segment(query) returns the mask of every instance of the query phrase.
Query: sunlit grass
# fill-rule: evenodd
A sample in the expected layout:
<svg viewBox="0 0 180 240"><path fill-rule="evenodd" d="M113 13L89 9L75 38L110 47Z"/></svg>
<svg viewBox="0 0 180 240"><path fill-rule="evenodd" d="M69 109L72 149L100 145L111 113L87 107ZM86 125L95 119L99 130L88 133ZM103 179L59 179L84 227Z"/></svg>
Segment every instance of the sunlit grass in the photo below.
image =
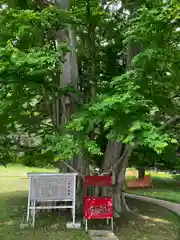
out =
<svg viewBox="0 0 180 240"><path fill-rule="evenodd" d="M172 174L165 172L160 172L150 171L146 171L146 174L150 174L152 177L161 178L169 180L179 180L180 182L180 174ZM137 177L138 173L136 169L134 168L129 168L126 173L126 177L129 178L133 177L131 178L133 178Z"/></svg>
<svg viewBox="0 0 180 240"><path fill-rule="evenodd" d="M4 174L0 178L0 239L9 240L41 240L39 239L48 240L57 240L61 239L72 240L89 240L88 235L82 230L66 230L66 222L70 220L62 216L61 212L43 213L41 217L37 217L35 229L30 228L24 229L20 229L20 224L25 222L27 205L28 187L28 179L24 178L27 172L47 172L56 171L56 169L46 169L32 168L24 167L20 165L11 165L6 168L0 166L0 172Z"/></svg>
<svg viewBox="0 0 180 240"><path fill-rule="evenodd" d="M58 170L59 169L51 168L43 168L31 167L23 166L19 164L10 164L6 167L2 166L0 166L0 176L27 176L25 175L29 172L57 172Z"/></svg>
<svg viewBox="0 0 180 240"><path fill-rule="evenodd" d="M143 196L151 197L164 200L173 202L178 203L180 203L180 191L175 191L168 189L165 190L161 189L155 190L151 190L145 189L147 190L128 190L129 193L135 194Z"/></svg>

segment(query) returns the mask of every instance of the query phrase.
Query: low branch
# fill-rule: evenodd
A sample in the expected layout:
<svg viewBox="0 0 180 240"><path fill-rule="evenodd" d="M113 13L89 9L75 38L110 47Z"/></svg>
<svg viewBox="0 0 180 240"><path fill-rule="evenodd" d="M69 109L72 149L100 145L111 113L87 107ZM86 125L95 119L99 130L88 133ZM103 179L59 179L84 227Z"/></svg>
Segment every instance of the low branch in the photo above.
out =
<svg viewBox="0 0 180 240"><path fill-rule="evenodd" d="M126 144L124 151L122 155L113 166L110 166L112 167L108 170L110 171L104 172L100 175L107 175L113 172L117 167L117 166L121 164L122 165L126 156L128 153L130 149L131 148L127 145Z"/></svg>
<svg viewBox="0 0 180 240"><path fill-rule="evenodd" d="M62 163L73 172L76 172L80 177L84 179L85 176L80 172L76 169L74 168L70 165L64 161Z"/></svg>
<svg viewBox="0 0 180 240"><path fill-rule="evenodd" d="M125 149L122 155L118 160L111 168L111 169L108 170L110 171L104 172L100 175L106 175L112 173L118 166L122 166L123 163L128 153L129 156L133 150L134 149L138 146L138 142L136 142L135 146L133 148L127 145L126 144ZM166 128L170 125L174 123L179 120L180 120L180 116L178 115L175 116L169 120L167 121L163 124L162 125L159 129L160 130L162 130Z"/></svg>
<svg viewBox="0 0 180 240"><path fill-rule="evenodd" d="M49 3L48 0L37 0L37 5L42 9L48 7L50 5L50 1ZM53 3L51 3L51 4L52 4Z"/></svg>
<svg viewBox="0 0 180 240"><path fill-rule="evenodd" d="M129 146L127 145L125 145L125 147L124 151L122 155L118 160L112 167L112 171L114 171L120 164L123 165L120 163L123 163L126 156L129 151Z"/></svg>
<svg viewBox="0 0 180 240"><path fill-rule="evenodd" d="M173 117L164 123L160 126L159 130L163 130L169 126L170 125L174 123L179 120L180 120L180 116L178 115L177 115Z"/></svg>
<svg viewBox="0 0 180 240"><path fill-rule="evenodd" d="M40 146L42 147L31 147L33 148L29 147L30 148L26 147L28 148L17 148L13 149L9 148L4 148L0 146L0 151L9 152L18 152L16 153L21 152L30 152L38 150L40 150L44 147Z"/></svg>

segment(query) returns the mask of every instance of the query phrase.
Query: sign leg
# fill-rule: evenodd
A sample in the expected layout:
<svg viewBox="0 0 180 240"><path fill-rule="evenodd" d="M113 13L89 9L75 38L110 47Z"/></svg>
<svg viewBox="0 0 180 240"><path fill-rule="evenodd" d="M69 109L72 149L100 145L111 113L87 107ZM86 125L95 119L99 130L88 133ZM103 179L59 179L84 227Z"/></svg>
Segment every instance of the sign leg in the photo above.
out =
<svg viewBox="0 0 180 240"><path fill-rule="evenodd" d="M29 221L30 211L30 199L28 197L28 201L27 212L27 223Z"/></svg>
<svg viewBox="0 0 180 240"><path fill-rule="evenodd" d="M35 225L35 221L36 207L36 201L33 201L33 224L32 222L33 229Z"/></svg>
<svg viewBox="0 0 180 240"><path fill-rule="evenodd" d="M31 202L30 198L31 188L31 177L29 180L29 186L28 195L28 199L27 212L27 223L29 221L30 211Z"/></svg>
<svg viewBox="0 0 180 240"><path fill-rule="evenodd" d="M72 217L73 219L72 218L73 222L73 227L75 224L75 206L73 206L72 211Z"/></svg>

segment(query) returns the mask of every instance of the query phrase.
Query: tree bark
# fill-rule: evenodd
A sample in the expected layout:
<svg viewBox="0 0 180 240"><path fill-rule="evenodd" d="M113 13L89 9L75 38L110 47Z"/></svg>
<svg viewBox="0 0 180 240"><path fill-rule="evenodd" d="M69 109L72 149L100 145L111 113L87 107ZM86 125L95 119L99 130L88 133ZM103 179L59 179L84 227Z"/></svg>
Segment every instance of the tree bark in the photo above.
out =
<svg viewBox="0 0 180 240"><path fill-rule="evenodd" d="M144 179L145 175L145 168L144 167L140 167L139 169L138 167L138 179Z"/></svg>
<svg viewBox="0 0 180 240"><path fill-rule="evenodd" d="M78 82L79 78L78 71L76 51L76 39L75 34L73 30L69 25L67 28L62 30L58 30L56 34L56 38L57 44L64 42L73 51L65 53L59 53L63 56L64 55L63 63L61 65L61 70L59 84L62 87L72 86L76 89L78 89ZM74 112L76 107L70 96L62 96L60 100L58 100L54 103L56 106L54 109L56 117L56 119L59 119L56 124L67 124L69 121L71 116ZM64 11L70 10L69 9L70 5L70 1L68 0L55 0L55 3L58 8L64 9ZM59 115L59 108L61 108L61 116L57 116L58 113Z"/></svg>
<svg viewBox="0 0 180 240"><path fill-rule="evenodd" d="M111 166L115 164L115 163L119 158L120 154L121 155L123 148L122 150L123 146L122 143L118 143L114 141L110 141L109 139L105 152L104 159L102 167L103 170L105 171L109 170Z"/></svg>
<svg viewBox="0 0 180 240"><path fill-rule="evenodd" d="M124 188L125 178L126 169L128 165L129 156L130 158L132 151L132 147L130 146L126 146L126 148L124 148L124 152L122 153L123 159L121 156L121 162L117 166L115 172L116 170L115 177L116 181L115 184L113 196L113 201L114 207L115 217L120 217L120 214L123 212L129 212L130 210L126 203L125 197L124 194L125 186Z"/></svg>
<svg viewBox="0 0 180 240"><path fill-rule="evenodd" d="M77 91L79 88L79 78L77 61L76 50L76 38L75 33L71 27L69 26L67 29L61 30L57 33L57 41L61 43L64 42L68 45L72 51L71 52L67 52L64 57L64 62L61 66L60 82L59 83L61 87L73 86ZM63 96L59 102L58 105L56 101L56 105L60 106L61 108L60 124L63 125L68 123L69 122L72 115L75 111L76 107L75 103L72 100L71 96ZM89 173L89 169L88 162L82 157L84 156L74 156L74 158L69 162L68 163L79 172L83 174L84 175L88 175ZM82 179L83 178L79 177L77 183L77 193L78 201L76 201L78 205L77 207L79 208L82 202ZM66 11L69 9L70 5L70 0L55 0L56 6L65 10ZM62 164L61 166L61 170L68 172L69 170L65 165L62 169ZM73 99L77 99L77 96L72 95ZM56 109L56 113L58 113L57 107ZM57 117L56 115L56 119L58 119Z"/></svg>
<svg viewBox="0 0 180 240"><path fill-rule="evenodd" d="M110 188L107 188L103 189L102 194L104 196L108 196L111 194L113 195L114 215L115 217L119 217L122 212L130 211L130 210L126 203L124 195L124 189L125 175L126 169L128 165L128 160L131 154L132 150L132 148L128 146L124 146L124 144L111 141L109 141L106 148L104 160L103 164L103 168L104 172L108 171L110 169L115 165L115 169L111 171L113 171L113 176L115 179L114 185L112 190L112 192Z"/></svg>

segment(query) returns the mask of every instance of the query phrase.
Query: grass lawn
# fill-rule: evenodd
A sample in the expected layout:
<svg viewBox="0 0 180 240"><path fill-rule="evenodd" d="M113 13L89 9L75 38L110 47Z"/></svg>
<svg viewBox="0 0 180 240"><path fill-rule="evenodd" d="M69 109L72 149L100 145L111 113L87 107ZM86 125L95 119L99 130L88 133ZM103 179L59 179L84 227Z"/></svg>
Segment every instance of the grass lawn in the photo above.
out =
<svg viewBox="0 0 180 240"><path fill-rule="evenodd" d="M43 169L27 168L20 166L10 166L6 168L0 166L0 239L9 240L41 240L39 239L48 240L87 240L89 239L86 233L82 230L66 230L65 223L69 220L59 212L52 212L50 213L46 212L42 213L37 217L35 229L30 228L26 229L20 229L20 223L24 221L26 214L27 196L28 180L24 178L25 173L34 171L38 172ZM162 208L135 200L127 199L129 206L138 214L122 216L121 219L115 222L115 231L120 240L169 240L169 239L173 240L180 239L179 230L179 218L172 213ZM103 221L99 225L99 221L89 225L92 228L103 228ZM45 172L51 170L44 170Z"/></svg>
<svg viewBox="0 0 180 240"><path fill-rule="evenodd" d="M5 176L9 177L7 176L14 177L21 177L26 176L26 173L29 172L57 172L58 170L54 168L46 168L48 169L42 168L37 168L33 167L29 168L30 167L23 166L19 164L9 164L8 167L5 168L4 166L0 166L0 176Z"/></svg>
<svg viewBox="0 0 180 240"><path fill-rule="evenodd" d="M180 203L180 175L176 175L165 173L147 172L147 174L151 174L153 182L153 188L151 189L128 189L128 193L130 193L147 196L174 202L179 203ZM127 180L133 179L136 178L127 172L127 177L126 175Z"/></svg>
<svg viewBox="0 0 180 240"><path fill-rule="evenodd" d="M26 217L27 195L28 183L28 179L24 178L27 172L56 172L56 169L46 169L30 168L18 165L10 165L6 168L0 166L0 239L9 240L41 240L39 239L48 240L57 240L62 239L71 240L87 240L89 239L87 235L84 231L72 230L66 230L65 224L69 219L63 218L60 213L54 212L50 213L46 212L42 213L40 217L37 217L36 225L35 229L29 228L21 230L20 227L20 223L24 221Z"/></svg>

